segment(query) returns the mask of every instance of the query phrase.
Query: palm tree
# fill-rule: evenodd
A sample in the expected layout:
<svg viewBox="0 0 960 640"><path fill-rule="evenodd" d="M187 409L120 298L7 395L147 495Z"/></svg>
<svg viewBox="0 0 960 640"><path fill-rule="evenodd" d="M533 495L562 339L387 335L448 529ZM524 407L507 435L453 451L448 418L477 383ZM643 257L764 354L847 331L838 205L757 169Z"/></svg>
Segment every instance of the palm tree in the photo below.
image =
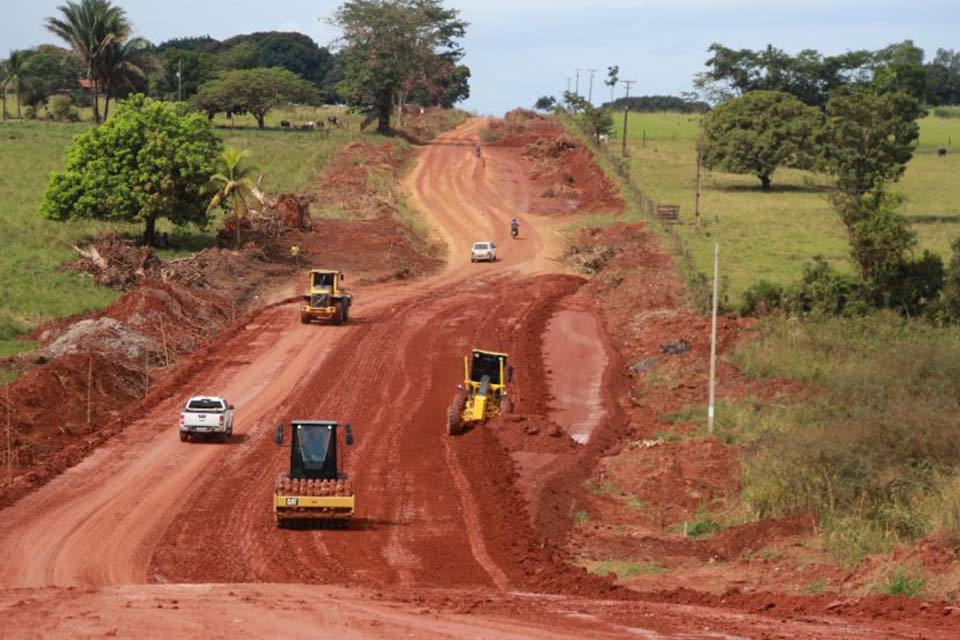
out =
<svg viewBox="0 0 960 640"><path fill-rule="evenodd" d="M221 207L227 208L228 202L233 211L236 227L236 248L240 249L240 226L248 211L247 198L254 197L259 188L265 175L261 174L255 182L252 178L254 172L252 167L243 163L250 151L228 147L222 152L218 162L221 171L211 176L211 182L216 190L208 208L209 212Z"/></svg>
<svg viewBox="0 0 960 640"><path fill-rule="evenodd" d="M17 118L22 120L21 110L22 98L22 94L24 87L24 63L26 60L26 55L24 51L12 50L9 57L3 64L4 68L3 74L4 78L3 84L4 96L4 111L6 107L6 94L9 89L14 90L16 94L17 106Z"/></svg>
<svg viewBox="0 0 960 640"><path fill-rule="evenodd" d="M98 99L101 90L104 86L103 65L108 49L116 42L123 42L130 36L131 26L123 9L111 4L110 0L79 0L78 2L70 1L58 7L61 17L46 18L46 28L67 43L84 66L92 95L94 121L100 123Z"/></svg>
<svg viewBox="0 0 960 640"><path fill-rule="evenodd" d="M144 79L146 72L160 70L159 60L151 51L152 45L144 38L133 38L125 41L115 40L105 49L99 65L103 92L105 96L103 119L108 118L110 99L117 89L126 88L133 89Z"/></svg>
<svg viewBox="0 0 960 640"><path fill-rule="evenodd" d="M4 122L7 118L7 89L5 80L6 78L5 64L0 64L0 96L2 96L2 112L0 112L0 117Z"/></svg>

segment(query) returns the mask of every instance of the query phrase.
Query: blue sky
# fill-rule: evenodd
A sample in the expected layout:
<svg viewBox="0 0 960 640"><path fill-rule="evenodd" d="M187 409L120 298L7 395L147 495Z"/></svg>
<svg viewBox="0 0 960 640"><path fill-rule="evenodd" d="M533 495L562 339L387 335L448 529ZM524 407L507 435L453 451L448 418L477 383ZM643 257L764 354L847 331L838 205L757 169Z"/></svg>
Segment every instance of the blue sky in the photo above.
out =
<svg viewBox="0 0 960 640"><path fill-rule="evenodd" d="M760 48L769 43L791 52L810 47L830 54L858 48L875 49L903 39L912 39L932 56L937 47L960 49L960 7L957 0L804 0L447 0L447 5L459 9L470 25L464 44L472 74L472 96L464 106L481 114L500 114L515 106L529 106L540 94L560 95L577 67L605 70L608 65L619 64L622 78L638 81L631 94L676 94L690 89L692 76L703 69L706 48L714 41L735 48ZM341 2L333 0L120 0L139 35L156 42L175 37L208 34L219 39L251 31L292 30L306 33L323 46L331 43L338 33L325 22ZM55 40L41 27L44 17L53 15L62 0L0 0L4 6L0 23L0 58L9 51ZM594 77L593 101L610 98L601 77ZM587 93L587 74L581 74L581 93Z"/></svg>

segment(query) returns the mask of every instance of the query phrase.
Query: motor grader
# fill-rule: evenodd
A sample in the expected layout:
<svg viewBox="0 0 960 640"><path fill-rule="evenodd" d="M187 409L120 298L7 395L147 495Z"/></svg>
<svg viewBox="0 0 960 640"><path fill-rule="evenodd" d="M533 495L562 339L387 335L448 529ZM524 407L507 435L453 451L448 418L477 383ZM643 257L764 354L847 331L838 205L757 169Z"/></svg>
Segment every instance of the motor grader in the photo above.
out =
<svg viewBox="0 0 960 640"><path fill-rule="evenodd" d="M308 324L316 320L331 321L335 324L343 324L348 321L350 307L352 303L352 296L344 291L340 286L345 277L340 271L315 269L310 271L309 276L310 287L308 293L303 295L304 302L301 306L300 313L300 319L303 324Z"/></svg>
<svg viewBox="0 0 960 640"><path fill-rule="evenodd" d="M469 356L464 356L464 383L458 387L458 392L453 402L448 409L447 420L447 427L449 435L458 435L464 432L468 427L499 415L502 409L512 412L512 401L507 396L507 383L512 383L513 367L507 365L508 354L474 349Z"/></svg>
<svg viewBox="0 0 960 640"><path fill-rule="evenodd" d="M276 480L273 505L277 526L282 528L310 524L346 524L355 513L355 496L351 484L343 470L342 455L338 456L338 422L326 420L291 420L289 472L280 472ZM351 424L343 426L345 446L350 446L354 442ZM278 445L283 445L284 427L282 421L278 426L275 440Z"/></svg>

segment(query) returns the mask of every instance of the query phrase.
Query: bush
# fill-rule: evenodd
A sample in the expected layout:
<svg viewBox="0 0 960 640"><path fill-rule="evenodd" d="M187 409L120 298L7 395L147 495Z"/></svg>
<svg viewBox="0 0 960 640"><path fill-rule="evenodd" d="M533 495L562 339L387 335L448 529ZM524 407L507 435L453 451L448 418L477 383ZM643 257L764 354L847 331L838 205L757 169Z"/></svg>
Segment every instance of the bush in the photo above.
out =
<svg viewBox="0 0 960 640"><path fill-rule="evenodd" d="M820 256L804 266L804 273L800 282L791 289L787 296L786 306L792 312L799 315L808 314L833 316L840 315L862 315L871 308L869 292L865 284L855 276L838 272Z"/></svg>
<svg viewBox="0 0 960 640"><path fill-rule="evenodd" d="M54 95L49 98L47 102L47 110L50 116L61 122L67 119L73 107L72 100L69 95Z"/></svg>
<svg viewBox="0 0 960 640"><path fill-rule="evenodd" d="M938 118L960 118L960 107L945 106L933 108L933 115Z"/></svg>
<svg viewBox="0 0 960 640"><path fill-rule="evenodd" d="M760 317L776 311L782 310L785 296L785 291L783 287L765 280L761 280L746 290L743 294L743 301L740 308L741 315Z"/></svg>
<svg viewBox="0 0 960 640"><path fill-rule="evenodd" d="M913 598L920 596L924 586L924 578L920 575L910 576L903 567L898 567L888 581L880 586L879 591L889 595L898 595Z"/></svg>

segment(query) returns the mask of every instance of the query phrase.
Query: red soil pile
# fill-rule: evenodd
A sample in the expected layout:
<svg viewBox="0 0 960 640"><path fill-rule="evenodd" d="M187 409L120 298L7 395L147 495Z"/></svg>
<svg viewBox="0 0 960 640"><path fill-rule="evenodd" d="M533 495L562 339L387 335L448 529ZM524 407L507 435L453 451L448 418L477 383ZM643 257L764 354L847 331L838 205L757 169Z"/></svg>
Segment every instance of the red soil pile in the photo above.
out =
<svg viewBox="0 0 960 640"><path fill-rule="evenodd" d="M570 136L556 120L522 109L509 112L504 119L491 123L487 134L496 146L521 147L523 156L529 163L531 177L541 190L533 205L534 210L541 213L578 212L623 212L624 203L615 186L597 165L591 151L581 142Z"/></svg>

